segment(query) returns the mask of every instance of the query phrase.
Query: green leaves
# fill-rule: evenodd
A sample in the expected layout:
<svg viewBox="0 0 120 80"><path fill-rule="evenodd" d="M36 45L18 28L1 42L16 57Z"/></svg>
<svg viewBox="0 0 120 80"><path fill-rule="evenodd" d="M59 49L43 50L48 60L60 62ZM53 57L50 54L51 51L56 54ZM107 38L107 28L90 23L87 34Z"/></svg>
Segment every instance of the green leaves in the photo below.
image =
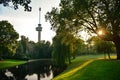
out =
<svg viewBox="0 0 120 80"><path fill-rule="evenodd" d="M18 9L19 5L24 7L24 10L27 11L31 11L32 9L32 7L28 5L31 3L31 0L0 0L0 4L4 4L2 5L6 7L7 6L11 6L11 2L13 6L13 7L15 10Z"/></svg>
<svg viewBox="0 0 120 80"><path fill-rule="evenodd" d="M5 43L10 44L13 42L14 42L14 40L18 39L18 35L19 36L17 32L16 32L11 24L7 21L0 21L0 44L7 44Z"/></svg>
<svg viewBox="0 0 120 80"><path fill-rule="evenodd" d="M17 47L17 39L19 38L19 34L14 30L13 25L12 25L7 21L0 21L0 54L12 52L13 53L15 53L15 51Z"/></svg>

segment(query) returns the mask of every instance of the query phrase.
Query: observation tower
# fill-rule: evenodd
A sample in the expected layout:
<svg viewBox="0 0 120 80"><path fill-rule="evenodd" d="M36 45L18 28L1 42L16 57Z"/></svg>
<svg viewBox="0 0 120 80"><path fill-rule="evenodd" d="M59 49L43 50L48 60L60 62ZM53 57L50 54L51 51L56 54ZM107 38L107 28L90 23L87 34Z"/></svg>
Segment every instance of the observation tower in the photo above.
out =
<svg viewBox="0 0 120 80"><path fill-rule="evenodd" d="M38 42L42 41L41 40L41 33L42 29L40 21L41 17L41 8L39 8L39 23L37 28L36 26L36 31L38 31Z"/></svg>

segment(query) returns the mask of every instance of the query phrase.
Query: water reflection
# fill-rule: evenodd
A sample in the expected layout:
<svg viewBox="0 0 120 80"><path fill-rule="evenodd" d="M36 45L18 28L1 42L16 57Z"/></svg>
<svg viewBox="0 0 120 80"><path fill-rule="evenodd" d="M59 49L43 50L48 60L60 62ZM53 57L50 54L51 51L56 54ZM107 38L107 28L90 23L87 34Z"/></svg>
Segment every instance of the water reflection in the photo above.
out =
<svg viewBox="0 0 120 80"><path fill-rule="evenodd" d="M7 69L0 70L0 80L49 80L53 78L53 74L51 65L48 65L44 64L44 66L41 62L37 61L33 61L35 62L30 62L23 65L18 66Z"/></svg>

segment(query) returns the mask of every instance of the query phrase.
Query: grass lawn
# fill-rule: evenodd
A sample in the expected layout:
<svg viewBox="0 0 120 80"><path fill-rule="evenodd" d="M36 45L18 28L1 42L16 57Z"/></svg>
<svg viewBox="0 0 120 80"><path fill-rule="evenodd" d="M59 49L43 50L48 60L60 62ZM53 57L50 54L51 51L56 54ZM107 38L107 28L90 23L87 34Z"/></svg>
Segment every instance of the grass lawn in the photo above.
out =
<svg viewBox="0 0 120 80"><path fill-rule="evenodd" d="M26 63L26 61L14 60L2 60L4 61L0 61L0 69L11 67L22 64Z"/></svg>
<svg viewBox="0 0 120 80"><path fill-rule="evenodd" d="M120 80L120 61L114 60L96 60L90 64L82 69L78 71L72 75L67 78L67 80Z"/></svg>
<svg viewBox="0 0 120 80"><path fill-rule="evenodd" d="M102 55L87 55L89 56L84 56L78 57L74 60L72 62L64 72L53 79L54 80L120 80L119 73L120 75L120 61L114 60L107 60L99 59L98 61L98 57L99 58L105 57ZM114 57L115 59L115 56L111 56Z"/></svg>

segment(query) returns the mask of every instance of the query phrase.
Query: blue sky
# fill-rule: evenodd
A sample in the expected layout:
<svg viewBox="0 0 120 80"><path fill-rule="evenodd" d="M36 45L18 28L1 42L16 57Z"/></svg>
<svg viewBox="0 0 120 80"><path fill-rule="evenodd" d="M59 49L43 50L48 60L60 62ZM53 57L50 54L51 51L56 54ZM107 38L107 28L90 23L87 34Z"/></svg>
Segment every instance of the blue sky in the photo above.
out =
<svg viewBox="0 0 120 80"><path fill-rule="evenodd" d="M37 39L38 35L38 34L36 30L34 29L38 26L39 20L39 7L41 7L41 22L43 30L42 29L41 38L43 40L50 40L48 41L52 42L52 39L55 34L56 33L51 30L50 29L51 25L50 27L50 23L45 21L44 15L45 15L47 11L51 11L52 7L58 7L59 5L60 0L31 0L32 12L25 12L23 8L24 7L19 7L19 9L17 10L15 10L9 7L3 7L3 5L0 5L0 21L3 20L7 20L13 25L15 30L21 35L19 36L24 35L30 39L28 40L31 40L37 42L38 38Z"/></svg>

